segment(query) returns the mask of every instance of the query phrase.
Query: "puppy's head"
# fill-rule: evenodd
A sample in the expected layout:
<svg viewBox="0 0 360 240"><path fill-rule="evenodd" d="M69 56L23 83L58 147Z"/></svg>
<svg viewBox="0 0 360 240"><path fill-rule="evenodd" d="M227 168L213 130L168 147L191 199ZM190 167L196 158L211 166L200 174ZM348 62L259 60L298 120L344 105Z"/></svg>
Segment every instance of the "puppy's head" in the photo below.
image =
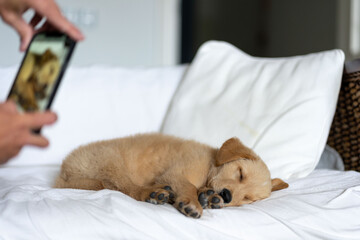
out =
<svg viewBox="0 0 360 240"><path fill-rule="evenodd" d="M46 87L54 83L60 71L60 63L58 57L49 49L48 49L40 56L39 57L38 68L36 73L37 79L37 84L41 85Z"/></svg>
<svg viewBox="0 0 360 240"><path fill-rule="evenodd" d="M279 179L271 179L269 170L263 161L250 149L241 143L239 139L235 138L228 139L217 152L215 164L216 168L213 174L211 175L207 185L215 190L217 193L221 195L226 206L237 206L253 202L270 196L271 191L279 190L288 187L288 184Z"/></svg>

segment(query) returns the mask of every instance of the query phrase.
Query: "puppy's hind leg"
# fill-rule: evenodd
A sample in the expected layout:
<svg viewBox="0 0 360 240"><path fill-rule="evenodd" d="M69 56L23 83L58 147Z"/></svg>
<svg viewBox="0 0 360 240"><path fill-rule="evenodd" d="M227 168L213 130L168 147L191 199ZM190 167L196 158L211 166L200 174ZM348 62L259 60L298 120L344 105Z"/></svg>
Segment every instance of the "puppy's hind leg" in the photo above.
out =
<svg viewBox="0 0 360 240"><path fill-rule="evenodd" d="M175 202L175 198L176 198L175 194L171 187L171 186L164 184L154 184L154 185L146 187L142 189L141 198L141 200L147 202L155 204L162 204L167 203L172 204Z"/></svg>
<svg viewBox="0 0 360 240"><path fill-rule="evenodd" d="M110 178L105 175L101 177L101 182L103 186L107 189L116 190L128 195L133 198L137 200L151 203L156 204L163 204L168 203L172 204L175 200L175 194L172 190L170 186L163 184L153 184L142 186L135 184L131 179L131 178L125 175L122 175L115 178Z"/></svg>
<svg viewBox="0 0 360 240"><path fill-rule="evenodd" d="M94 190L100 190L104 189L104 187L101 181L93 179L83 178L70 178L66 180L60 177L58 177L55 184L55 188L71 188L75 189Z"/></svg>

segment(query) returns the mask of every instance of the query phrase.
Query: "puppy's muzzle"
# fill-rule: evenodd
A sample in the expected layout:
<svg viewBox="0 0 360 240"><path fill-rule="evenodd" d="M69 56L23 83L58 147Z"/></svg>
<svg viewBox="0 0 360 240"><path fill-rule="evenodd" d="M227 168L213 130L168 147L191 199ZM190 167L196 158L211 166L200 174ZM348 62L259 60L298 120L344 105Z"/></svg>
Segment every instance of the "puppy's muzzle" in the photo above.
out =
<svg viewBox="0 0 360 240"><path fill-rule="evenodd" d="M224 201L224 203L230 203L232 199L232 197L231 192L227 189L225 188L218 194L222 197Z"/></svg>

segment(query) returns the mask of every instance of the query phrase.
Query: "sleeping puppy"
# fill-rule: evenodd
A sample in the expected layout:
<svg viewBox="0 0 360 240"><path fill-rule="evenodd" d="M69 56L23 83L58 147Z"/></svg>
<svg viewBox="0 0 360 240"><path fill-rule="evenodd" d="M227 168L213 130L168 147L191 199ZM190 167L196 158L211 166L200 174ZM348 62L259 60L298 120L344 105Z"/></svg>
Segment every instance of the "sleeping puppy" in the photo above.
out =
<svg viewBox="0 0 360 240"><path fill-rule="evenodd" d="M47 97L49 88L52 87L59 73L60 69L60 63L58 58L49 48L42 54L37 54L29 52L26 57L24 61L23 65L18 75L15 85L14 91L11 93L10 98L19 103L25 111L38 111L38 101L43 99Z"/></svg>
<svg viewBox="0 0 360 240"><path fill-rule="evenodd" d="M170 203L183 214L195 218L200 218L204 208L219 208L247 204L270 196L271 191L278 190L288 187L288 184L279 179L271 179L269 170L263 161L250 149L245 146L236 138L229 139L218 149L198 142L160 134L143 134L117 139L97 142L82 146L70 153L63 162L60 174L56 180L55 187L60 188L72 188L94 190L107 189L118 190L137 200L157 204Z"/></svg>

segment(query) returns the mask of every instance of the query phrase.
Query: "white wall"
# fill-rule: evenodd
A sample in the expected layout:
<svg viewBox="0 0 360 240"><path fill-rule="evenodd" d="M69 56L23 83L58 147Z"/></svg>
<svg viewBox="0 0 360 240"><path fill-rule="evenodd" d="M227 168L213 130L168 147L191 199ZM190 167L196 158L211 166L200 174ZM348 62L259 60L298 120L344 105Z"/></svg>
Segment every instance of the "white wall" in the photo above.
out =
<svg viewBox="0 0 360 240"><path fill-rule="evenodd" d="M65 15L81 29L86 37L85 41L79 43L75 51L71 64L79 66L98 64L124 66L156 66L173 65L179 62L180 48L180 0L105 0L101 1L97 0L59 0L57 1ZM15 32L2 22L0 24L0 66L7 66L17 64L21 61L22 53L19 53L19 38ZM31 19L32 13L30 12L25 15L27 19Z"/></svg>

